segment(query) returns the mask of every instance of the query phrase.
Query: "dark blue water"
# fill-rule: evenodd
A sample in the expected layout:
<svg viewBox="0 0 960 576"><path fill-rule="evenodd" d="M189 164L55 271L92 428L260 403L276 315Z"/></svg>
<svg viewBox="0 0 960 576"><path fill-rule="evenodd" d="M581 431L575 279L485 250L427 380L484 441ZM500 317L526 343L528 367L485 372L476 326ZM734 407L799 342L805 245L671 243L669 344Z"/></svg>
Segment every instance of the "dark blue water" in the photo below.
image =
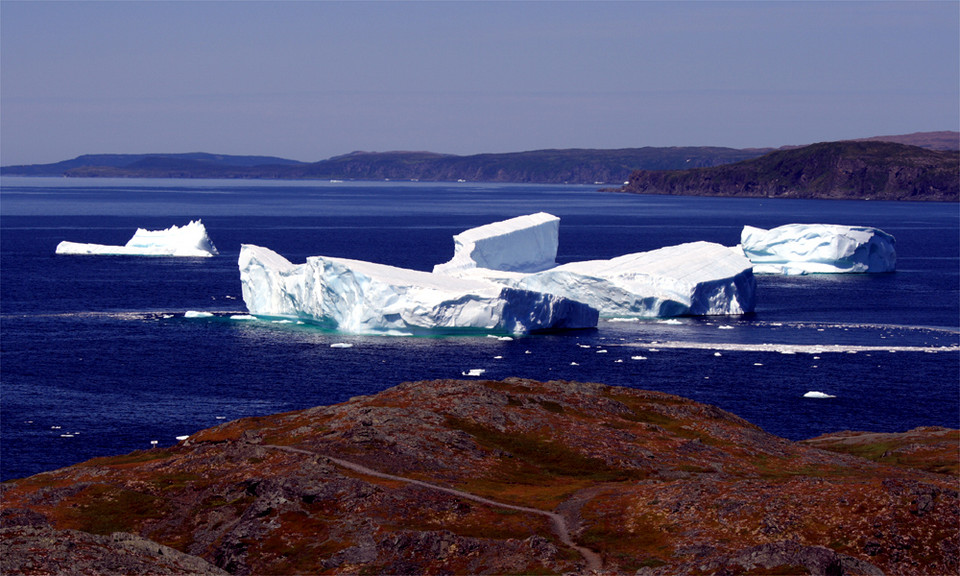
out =
<svg viewBox="0 0 960 576"><path fill-rule="evenodd" d="M899 431L922 425L960 426L960 208L953 204L721 199L637 196L598 192L589 187L461 184L26 179L4 178L0 192L0 474L4 480L75 463L91 457L174 443L176 437L232 419L337 402L412 380L459 377L471 369L485 369L483 376L583 380L670 392L720 406L782 436L796 440L843 429ZM598 330L500 340L482 337L422 338L345 336L302 326L230 319L244 311L236 262L241 242L268 246L297 263L314 254L356 258L426 271L453 256L452 235L474 226L541 210L561 216L559 262L603 258L695 240L737 244L743 224L766 227L799 221L876 226L898 237L898 271L892 275L760 277L757 313L746 317L687 319L671 322L602 322ZM221 255L208 259L55 256L60 240L123 245L138 227L160 229L201 217ZM187 310L215 312L211 319L184 319ZM803 398L811 389L834 395L831 399ZM817 352L817 345L838 345L836 351ZM352 348L330 348L338 341L353 344Z"/></svg>

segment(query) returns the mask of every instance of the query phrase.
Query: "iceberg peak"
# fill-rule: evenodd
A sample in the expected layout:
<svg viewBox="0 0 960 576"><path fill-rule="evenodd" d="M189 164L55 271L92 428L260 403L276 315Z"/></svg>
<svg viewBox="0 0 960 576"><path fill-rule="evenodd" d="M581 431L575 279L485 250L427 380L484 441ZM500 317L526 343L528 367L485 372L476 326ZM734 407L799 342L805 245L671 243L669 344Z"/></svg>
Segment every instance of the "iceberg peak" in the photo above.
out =
<svg viewBox="0 0 960 576"><path fill-rule="evenodd" d="M555 266L558 247L559 217L543 212L539 212L485 225L467 230L454 236L455 250L453 259L446 263L435 266L433 272L449 274L459 270L476 268L512 272L536 272Z"/></svg>

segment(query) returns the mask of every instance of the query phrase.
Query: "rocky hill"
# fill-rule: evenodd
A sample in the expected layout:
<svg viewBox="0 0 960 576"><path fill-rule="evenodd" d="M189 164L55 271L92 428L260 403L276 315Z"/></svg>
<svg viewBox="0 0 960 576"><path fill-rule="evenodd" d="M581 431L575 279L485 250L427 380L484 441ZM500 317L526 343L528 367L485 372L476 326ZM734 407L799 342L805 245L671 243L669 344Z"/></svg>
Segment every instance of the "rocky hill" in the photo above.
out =
<svg viewBox="0 0 960 576"><path fill-rule="evenodd" d="M960 197L960 152L933 150L889 142L849 141L816 144L796 149L780 150L755 159L717 167L676 171L635 171L620 190L629 193L741 197L859 199L908 201L912 200L957 201Z"/></svg>
<svg viewBox="0 0 960 576"><path fill-rule="evenodd" d="M303 179L467 181L538 183L621 184L636 168L653 170L713 166L756 157L769 150L742 150L718 147L679 147L661 148L642 148L607 150L583 149L549 150L464 156L426 152L356 152L313 163L306 163L267 157L228 156L205 154L97 155L89 155L53 164L3 167L0 172L5 175L90 177L211 178Z"/></svg>
<svg viewBox="0 0 960 576"><path fill-rule="evenodd" d="M735 574L955 574L960 568L960 510L955 463L960 430L922 429L898 444L898 436L880 438L849 432L800 444L778 438L725 411L671 395L591 384L510 379L502 381L439 381L408 383L342 404L232 422L197 433L176 446L101 459L3 484L0 518L0 571L5 574L126 574L132 571L174 574L480 574L484 573ZM854 450L882 461L822 449Z"/></svg>

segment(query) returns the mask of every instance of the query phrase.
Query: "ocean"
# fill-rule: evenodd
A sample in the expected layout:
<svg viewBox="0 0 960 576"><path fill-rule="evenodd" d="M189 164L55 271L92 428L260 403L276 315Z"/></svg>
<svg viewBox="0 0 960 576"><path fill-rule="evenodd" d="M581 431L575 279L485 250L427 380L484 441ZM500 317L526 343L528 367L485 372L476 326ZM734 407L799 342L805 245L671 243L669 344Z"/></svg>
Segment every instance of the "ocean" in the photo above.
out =
<svg viewBox="0 0 960 576"><path fill-rule="evenodd" d="M917 426L960 426L960 207L956 204L639 196L597 191L596 187L466 183L13 178L0 179L0 477L5 481L93 458L174 444L177 437L241 417L289 411L375 393L404 381L465 377L472 370L484 370L483 378L517 377L587 381L668 392L722 407L781 437L797 440L839 430L904 431ZM426 271L453 256L453 235L468 228L542 210L561 217L558 262L605 258L701 239L736 246L743 225L767 228L789 223L824 223L875 226L897 237L898 271L879 275L758 276L758 309L748 316L601 322L597 329L501 340L482 336L424 337L355 336L326 332L314 327L232 318L247 313L241 297L237 259L242 242L269 247L296 263L312 255L341 256ZM221 254L209 259L54 255L60 240L123 245L138 228L161 229L200 218ZM210 318L185 318L186 311L213 312ZM813 390L831 398L804 397Z"/></svg>

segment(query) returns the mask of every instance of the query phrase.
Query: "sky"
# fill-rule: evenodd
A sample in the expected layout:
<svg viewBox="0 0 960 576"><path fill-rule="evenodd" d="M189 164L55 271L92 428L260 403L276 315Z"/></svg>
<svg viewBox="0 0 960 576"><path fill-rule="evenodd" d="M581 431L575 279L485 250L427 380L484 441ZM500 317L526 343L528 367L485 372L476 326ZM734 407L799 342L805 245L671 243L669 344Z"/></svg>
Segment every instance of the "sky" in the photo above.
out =
<svg viewBox="0 0 960 576"><path fill-rule="evenodd" d="M464 155L555 148L619 148L653 146L771 147L923 131L960 130L960 2L898 1L445 2L197 1L56 2L0 0L0 165L56 162L83 154L201 152L274 156L312 162L353 151L421 150Z"/></svg>

